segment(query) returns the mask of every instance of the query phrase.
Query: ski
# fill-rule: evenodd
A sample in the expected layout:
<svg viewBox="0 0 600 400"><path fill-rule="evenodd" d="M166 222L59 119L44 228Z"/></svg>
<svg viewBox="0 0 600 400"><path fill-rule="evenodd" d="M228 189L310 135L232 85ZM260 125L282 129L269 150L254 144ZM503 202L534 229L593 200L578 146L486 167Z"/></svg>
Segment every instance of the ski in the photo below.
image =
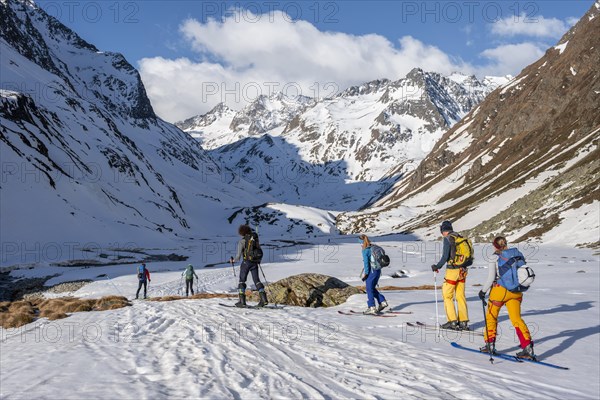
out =
<svg viewBox="0 0 600 400"><path fill-rule="evenodd" d="M508 354L495 352L492 356L498 358L505 360L519 363L528 362L545 366L552 368L564 370L569 370L568 367L561 366L537 360L533 360L521 358ZM472 352L484 355L489 356L489 353L480 352L478 349L474 349L463 346L455 342L451 342L451 345L455 348Z"/></svg>
<svg viewBox="0 0 600 400"><path fill-rule="evenodd" d="M363 316L384 317L396 317L397 315L392 314L388 313L368 314L363 314L362 312L358 312L346 311L338 310L338 313L342 315L355 316Z"/></svg>
<svg viewBox="0 0 600 400"><path fill-rule="evenodd" d="M483 332L470 330L460 330L446 329L439 327L439 328L434 325L426 324L422 322L408 322L406 323L408 326L425 329L426 330L437 331L438 329L441 331L455 333L459 333L472 334L480 336L483 336Z"/></svg>
<svg viewBox="0 0 600 400"><path fill-rule="evenodd" d="M412 314L412 312L410 311L394 311L390 310L388 311L384 311L377 313L380 314L399 314L397 315L404 314ZM364 314L361 311L349 310L350 313L357 314Z"/></svg>
<svg viewBox="0 0 600 400"><path fill-rule="evenodd" d="M285 308L283 306L269 305L268 305L261 307L251 305L247 305L243 307L238 307L232 304L218 303L221 306L230 308L247 309L281 309Z"/></svg>

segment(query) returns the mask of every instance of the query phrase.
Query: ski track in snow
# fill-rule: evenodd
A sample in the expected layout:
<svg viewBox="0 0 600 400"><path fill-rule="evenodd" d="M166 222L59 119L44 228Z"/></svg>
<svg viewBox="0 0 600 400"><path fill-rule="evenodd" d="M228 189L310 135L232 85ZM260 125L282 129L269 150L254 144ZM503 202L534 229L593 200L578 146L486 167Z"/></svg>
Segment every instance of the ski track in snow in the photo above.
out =
<svg viewBox="0 0 600 400"><path fill-rule="evenodd" d="M50 321L43 319L15 330L0 330L0 397L4 399L56 398L67 399L94 398L216 398L246 399L263 398L417 398L469 399L521 397L551 399L596 398L598 383L586 384L599 370L593 364L599 349L589 350L597 338L597 306L592 298L599 293L593 283L598 273L588 253L578 252L575 265L564 261L563 250L539 251L533 264L538 277L533 288L526 294L523 315L535 337L538 356L545 360L570 367L570 371L555 370L532 364L520 364L497 359L492 366L484 356L453 349L448 342L455 341L473 348L480 345L481 338L472 336L444 336L436 341L435 332L406 327L405 322L420 320L434 324L432 291L385 292L392 309L414 312L392 318L338 315L337 310L360 309L364 306L364 295L353 296L342 306L326 309L287 307L276 310L237 309L218 306L220 302L232 303L235 299L185 300L166 302L134 301L132 307L103 312L76 313L64 320ZM273 279L294 274L295 270L322 272L339 277L348 276L347 266L356 262L355 245L340 245L337 264L313 264L314 252L307 251L296 262L264 265L265 273ZM197 284L201 291L233 291L236 281L230 266L196 270L200 278ZM180 286L180 270L154 273L149 295L176 294ZM80 290L81 295L105 294L118 287L130 294L137 286L128 275L114 279L115 286L101 280ZM504 310L500 317L498 349L512 354L518 348ZM474 329L481 330L481 305L472 300L479 288L469 286L467 294ZM421 265L411 265L410 284L403 279L401 285L425 284L430 276ZM586 270L588 274L570 274L570 282L565 289L559 280L568 268ZM480 282L487 274L487 269L474 267L469 275L470 283ZM385 244L391 249L404 246L402 242ZM386 275L383 285L391 283ZM560 318L560 326L552 323Z"/></svg>
<svg viewBox="0 0 600 400"><path fill-rule="evenodd" d="M96 336L91 326L100 327L104 334L97 340L68 342L67 338L33 365L22 360L2 375L6 385L21 376L44 377L40 380L32 379L18 391L30 397L48 397L47 387L60 388L62 398L77 398L81 396L135 398L294 398L397 398L402 395L412 398L448 398L481 399L481 381L488 381L486 396L496 398L527 393L533 398L582 397L580 393L551 384L536 382L536 392L530 392L532 384L523 365L497 361L496 372L482 367L484 358L477 363L465 363L463 358L447 359L440 363L439 347L448 346L443 342L427 352L408 343L391 344L389 338L369 333L370 329L351 329L340 317L334 322L344 334L330 338L328 333L316 336L311 330L327 312L315 310L315 316L309 316L302 310L240 310L221 307L213 301L188 300L164 304L156 302L136 302L133 307L113 312L89 326L88 333L92 338ZM275 334L268 339L256 340L257 330L241 334L237 326L256 327L257 322L263 327L282 326L301 327L303 335L294 341L295 334ZM77 325L86 326L86 322L95 313L77 315ZM399 328L396 322L390 325L378 324L378 329ZM4 357L20 357L5 349ZM460 371L459 376L448 374L448 370ZM20 340L15 336L6 343ZM506 371L516 372L507 377ZM24 398L16 395L5 398ZM42 342L31 346L44 346Z"/></svg>

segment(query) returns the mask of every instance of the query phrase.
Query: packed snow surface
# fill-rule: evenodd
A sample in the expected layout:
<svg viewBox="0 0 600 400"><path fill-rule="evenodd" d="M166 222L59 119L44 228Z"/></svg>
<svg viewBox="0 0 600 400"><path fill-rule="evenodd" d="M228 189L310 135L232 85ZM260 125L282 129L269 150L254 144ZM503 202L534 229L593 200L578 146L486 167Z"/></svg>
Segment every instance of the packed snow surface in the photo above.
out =
<svg viewBox="0 0 600 400"><path fill-rule="evenodd" d="M521 364L498 359L491 365L489 357L451 348L451 340L472 348L482 345L482 336L464 333L450 334L419 330L405 325L410 321L436 322L433 290L384 292L393 310L409 311L413 314L382 317L340 315L337 310L363 310L366 305L366 295L352 296L346 304L332 308L303 308L287 306L277 310L227 309L217 303L233 303L233 299L185 300L166 302L134 301L133 306L113 311L81 313L53 322L42 319L21 328L1 330L0 397L8 399L55 398L67 399L96 398L442 398L478 399L483 398L597 399L599 395L599 257L589 250L575 250L554 246L521 245L521 250L536 273L535 283L525 295L521 311L534 337L536 353L541 360L571 368L566 371L528 363ZM263 238L269 250L262 268L269 281L304 272L316 272L337 277L353 285L359 285L360 246L355 239L333 237L312 243L284 247ZM231 267L201 268L227 254L207 257L201 246L184 249L191 259L181 263L148 263L152 276L149 296L181 293L181 272L188 261L196 265L199 277L197 288L202 291L234 292L237 282ZM415 286L435 283L429 266L439 258L440 243L403 241L401 237L383 237L376 241L391 255L392 265L384 270L380 285ZM88 268L53 268L60 275L50 283L89 277L96 280L73 295L88 297L115 294L133 297L137 285L134 265ZM476 245L476 262L469 272L467 291L471 325L477 332L483 329L482 307L477 294L486 277L490 246ZM500 314L498 350L510 353L518 352L518 342L504 308ZM50 271L43 268L11 271L13 276L45 275ZM394 279L389 276L402 270L405 278ZM444 322L443 306L439 304L439 321ZM94 278L107 272L111 280ZM435 284L443 282L440 274Z"/></svg>

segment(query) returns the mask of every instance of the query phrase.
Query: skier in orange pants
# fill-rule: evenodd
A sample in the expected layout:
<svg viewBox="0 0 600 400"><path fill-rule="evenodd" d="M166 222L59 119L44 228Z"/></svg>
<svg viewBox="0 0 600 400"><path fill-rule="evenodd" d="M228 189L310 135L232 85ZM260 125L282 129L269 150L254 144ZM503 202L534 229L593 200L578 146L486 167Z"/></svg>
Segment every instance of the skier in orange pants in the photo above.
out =
<svg viewBox="0 0 600 400"><path fill-rule="evenodd" d="M533 342L528 327L521 317L521 304L523 297L523 293L519 292L512 292L497 283L498 277L498 262L490 263L488 278L483 288L479 293L479 296L484 302L486 293L491 287L488 303L486 318L487 325L484 333L484 337L486 344L480 350L483 352L495 352L495 346L497 323L499 313L502 306L506 306L511 322L515 329L521 345L522 351L517 353L517 357L522 358L535 359L535 355L533 349ZM507 249L507 240L503 237L497 237L493 242L495 254L499 256L502 251Z"/></svg>

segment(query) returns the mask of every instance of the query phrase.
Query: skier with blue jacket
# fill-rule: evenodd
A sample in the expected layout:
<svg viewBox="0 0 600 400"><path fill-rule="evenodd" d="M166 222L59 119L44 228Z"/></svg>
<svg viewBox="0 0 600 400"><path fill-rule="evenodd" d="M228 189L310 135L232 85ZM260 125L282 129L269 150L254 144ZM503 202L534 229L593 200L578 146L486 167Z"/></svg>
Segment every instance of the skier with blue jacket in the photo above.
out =
<svg viewBox="0 0 600 400"><path fill-rule="evenodd" d="M144 287L144 299L148 298L147 297L147 282L150 282L150 274L147 268L145 263L142 263L142 265L138 267L138 273L137 275L139 283L135 299L138 299L140 290L141 290L142 286Z"/></svg>
<svg viewBox="0 0 600 400"><path fill-rule="evenodd" d="M359 235L359 242L361 242L362 246L363 270L361 274L361 279L365 281L368 300L368 308L364 312L364 314L376 314L380 312L388 306L388 304L384 296L376 288L381 275L381 269L375 269L371 268L372 256L371 244L369 238L365 235ZM375 304L375 299L379 304L376 308Z"/></svg>

